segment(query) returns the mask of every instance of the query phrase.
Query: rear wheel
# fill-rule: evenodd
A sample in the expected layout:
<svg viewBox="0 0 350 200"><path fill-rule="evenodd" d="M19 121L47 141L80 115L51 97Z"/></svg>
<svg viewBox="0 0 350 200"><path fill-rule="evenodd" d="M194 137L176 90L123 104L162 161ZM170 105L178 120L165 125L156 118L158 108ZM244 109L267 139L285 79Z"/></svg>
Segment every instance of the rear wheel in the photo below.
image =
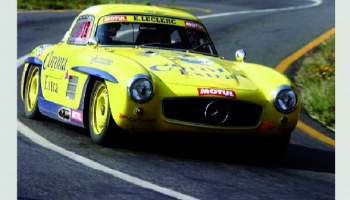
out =
<svg viewBox="0 0 350 200"><path fill-rule="evenodd" d="M32 66L29 71L26 80L25 85L24 104L24 108L26 117L32 119L37 118L40 116L40 112L38 108L38 103L39 83L39 71L38 66Z"/></svg>
<svg viewBox="0 0 350 200"><path fill-rule="evenodd" d="M108 91L105 83L99 80L97 80L94 84L91 95L90 99L89 114L89 129L90 135L93 141L98 144L106 144L111 135L110 130L113 123L111 119L111 115L109 103Z"/></svg>

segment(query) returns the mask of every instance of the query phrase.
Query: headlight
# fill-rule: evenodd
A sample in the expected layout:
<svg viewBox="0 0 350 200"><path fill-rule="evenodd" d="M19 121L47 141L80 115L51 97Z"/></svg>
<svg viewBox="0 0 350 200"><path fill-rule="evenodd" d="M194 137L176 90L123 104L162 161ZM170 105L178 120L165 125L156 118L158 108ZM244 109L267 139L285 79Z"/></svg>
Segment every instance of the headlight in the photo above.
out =
<svg viewBox="0 0 350 200"><path fill-rule="evenodd" d="M136 102L138 103L142 103L146 102L150 100L154 92L154 90L153 85L148 76L144 75L137 75L131 79L128 84L128 93L131 99Z"/></svg>
<svg viewBox="0 0 350 200"><path fill-rule="evenodd" d="M297 104L297 96L296 92L289 86L285 85L280 87L275 91L274 98L274 104L277 110L283 113L289 113L293 111L296 108Z"/></svg>

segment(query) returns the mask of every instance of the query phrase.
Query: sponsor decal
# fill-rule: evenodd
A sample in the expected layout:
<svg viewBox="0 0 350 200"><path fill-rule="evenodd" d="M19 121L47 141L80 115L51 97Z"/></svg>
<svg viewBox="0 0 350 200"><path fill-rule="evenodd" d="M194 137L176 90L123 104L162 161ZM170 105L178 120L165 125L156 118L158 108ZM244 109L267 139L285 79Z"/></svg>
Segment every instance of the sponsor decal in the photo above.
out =
<svg viewBox="0 0 350 200"><path fill-rule="evenodd" d="M222 96L232 98L236 98L236 95L234 91L232 90L217 89L211 88L197 88L199 97L200 96Z"/></svg>
<svg viewBox="0 0 350 200"><path fill-rule="evenodd" d="M145 123L149 123L156 122L156 118L132 118L127 116L120 113L119 118L124 119L125 119L129 122L134 122Z"/></svg>
<svg viewBox="0 0 350 200"><path fill-rule="evenodd" d="M259 130L271 130L275 128L275 122L274 121L270 121L270 122L265 123L259 126Z"/></svg>
<svg viewBox="0 0 350 200"><path fill-rule="evenodd" d="M200 58L186 57L181 57L180 60L185 62L197 64L212 65L212 61L204 58Z"/></svg>
<svg viewBox="0 0 350 200"><path fill-rule="evenodd" d="M134 16L134 21L149 22L159 23L164 24L176 24L176 20L174 19L160 17L146 16Z"/></svg>
<svg viewBox="0 0 350 200"><path fill-rule="evenodd" d="M103 22L120 21L127 21L127 17L125 16L120 16L116 15L114 16L108 16L103 19Z"/></svg>
<svg viewBox="0 0 350 200"><path fill-rule="evenodd" d="M60 70L65 71L66 69L66 65L68 61L68 58L65 57L55 56L53 51L49 53L48 53L45 58L44 61L43 70L47 70L45 69L48 68L56 70Z"/></svg>
<svg viewBox="0 0 350 200"><path fill-rule="evenodd" d="M63 120L68 121L70 121L70 117L71 109L63 107L59 109L58 112L58 117Z"/></svg>
<svg viewBox="0 0 350 200"><path fill-rule="evenodd" d="M160 15L164 15L165 12L161 11L145 10L145 12L152 13Z"/></svg>
<svg viewBox="0 0 350 200"><path fill-rule="evenodd" d="M41 56L44 50L49 47L53 45L42 45L40 46L39 47L36 52L35 57L37 57Z"/></svg>
<svg viewBox="0 0 350 200"><path fill-rule="evenodd" d="M127 118L127 116L120 113L119 118L123 119Z"/></svg>
<svg viewBox="0 0 350 200"><path fill-rule="evenodd" d="M185 26L188 27L197 29L201 30L205 30L203 25L202 25L198 23L189 21L185 21Z"/></svg>
<svg viewBox="0 0 350 200"><path fill-rule="evenodd" d="M81 123L83 122L83 115L81 111L72 109L71 114L71 120Z"/></svg>
<svg viewBox="0 0 350 200"><path fill-rule="evenodd" d="M58 84L51 79L47 76L45 76L44 83L44 89L47 90L51 92L58 93Z"/></svg>
<svg viewBox="0 0 350 200"><path fill-rule="evenodd" d="M65 74L65 80L68 79L69 79L70 75L69 77L68 69Z"/></svg>
<svg viewBox="0 0 350 200"><path fill-rule="evenodd" d="M192 76L194 76L206 78L216 78L231 79L235 79L239 77L245 78L245 76L241 74L233 73L228 74L227 70L223 68L212 68L208 67L188 66L180 66L176 64L168 65L170 64L166 64L162 65L156 65L149 67L150 70L158 72L165 72L173 70L178 70L181 75ZM226 72L226 74L222 73Z"/></svg>
<svg viewBox="0 0 350 200"><path fill-rule="evenodd" d="M180 66L176 64L168 65L170 64L167 64L163 65L155 65L150 67L150 70L155 71L169 71L173 69L177 70L181 70L180 71L182 75L184 71L191 72L198 72L198 73L202 72L206 72L221 73L225 72L226 71L222 68L217 68L199 67L190 67Z"/></svg>
<svg viewBox="0 0 350 200"><path fill-rule="evenodd" d="M106 65L108 66L112 64L113 62L112 60L100 57L97 55L96 55L90 60L90 64L96 63L99 64Z"/></svg>

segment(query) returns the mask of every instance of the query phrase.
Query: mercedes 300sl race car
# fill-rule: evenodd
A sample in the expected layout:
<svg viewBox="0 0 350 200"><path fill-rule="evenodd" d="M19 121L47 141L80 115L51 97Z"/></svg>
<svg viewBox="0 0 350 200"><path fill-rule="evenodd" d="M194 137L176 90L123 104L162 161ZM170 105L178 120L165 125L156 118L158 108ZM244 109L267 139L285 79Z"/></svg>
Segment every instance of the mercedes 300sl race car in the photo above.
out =
<svg viewBox="0 0 350 200"><path fill-rule="evenodd" d="M92 140L96 143L102 144L107 141L109 136L117 133L113 131L112 126L133 133L158 132L156 133L181 132L212 134L217 133L234 135L238 134L267 137L275 142L269 146L278 151L285 151L290 141L290 136L298 121L301 105L299 101L297 89L287 77L268 67L256 64L244 62L245 56L244 50L237 50L235 62L219 57L206 28L198 18L188 12L153 6L110 4L90 7L78 15L62 40L56 44L44 44L36 47L25 61L21 84L21 95L24 102L25 114L28 118L35 118L42 115L73 125L83 127L89 130Z"/></svg>

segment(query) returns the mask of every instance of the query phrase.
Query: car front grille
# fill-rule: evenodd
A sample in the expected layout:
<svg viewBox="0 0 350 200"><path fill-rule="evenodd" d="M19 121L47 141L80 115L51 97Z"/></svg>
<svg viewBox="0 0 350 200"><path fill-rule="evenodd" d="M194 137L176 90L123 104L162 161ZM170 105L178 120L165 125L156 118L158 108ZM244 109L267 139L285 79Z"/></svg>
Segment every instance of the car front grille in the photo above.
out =
<svg viewBox="0 0 350 200"><path fill-rule="evenodd" d="M169 98L163 100L163 113L165 117L169 120L192 123L197 124L210 125L228 127L252 127L257 126L260 120L262 113L262 106L259 105L241 101L225 99L203 98Z"/></svg>

